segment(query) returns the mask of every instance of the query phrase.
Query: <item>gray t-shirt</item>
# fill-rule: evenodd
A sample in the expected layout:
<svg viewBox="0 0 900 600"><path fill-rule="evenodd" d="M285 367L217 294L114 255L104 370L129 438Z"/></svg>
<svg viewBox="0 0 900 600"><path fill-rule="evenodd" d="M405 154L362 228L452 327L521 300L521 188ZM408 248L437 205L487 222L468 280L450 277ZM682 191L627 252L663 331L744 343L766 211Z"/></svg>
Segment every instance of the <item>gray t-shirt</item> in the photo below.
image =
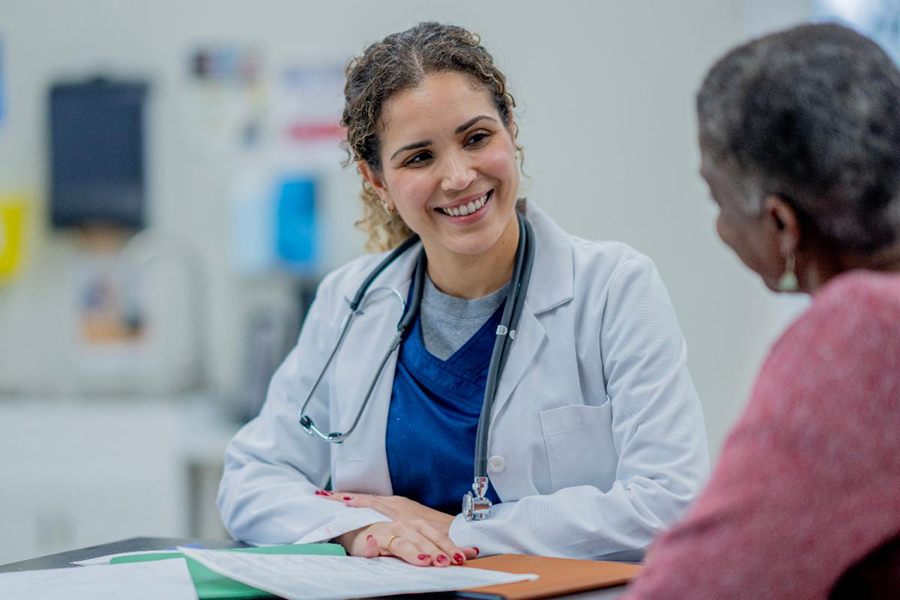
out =
<svg viewBox="0 0 900 600"><path fill-rule="evenodd" d="M420 312L422 338L426 349L433 355L445 361L460 348L479 330L505 299L508 292L509 283L487 296L470 300L462 299L445 294L436 288L430 278L426 276Z"/></svg>

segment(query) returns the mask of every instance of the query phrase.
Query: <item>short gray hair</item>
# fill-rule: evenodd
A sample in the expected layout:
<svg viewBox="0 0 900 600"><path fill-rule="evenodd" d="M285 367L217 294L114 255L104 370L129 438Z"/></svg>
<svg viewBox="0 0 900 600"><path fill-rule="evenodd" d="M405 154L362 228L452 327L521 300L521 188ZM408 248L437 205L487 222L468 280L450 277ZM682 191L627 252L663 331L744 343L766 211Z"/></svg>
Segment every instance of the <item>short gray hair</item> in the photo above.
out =
<svg viewBox="0 0 900 600"><path fill-rule="evenodd" d="M844 251L873 252L895 243L900 233L900 71L891 59L877 44L852 30L836 24L807 24L762 37L731 50L710 69L697 95L699 133L706 157L729 174L746 193L747 211L758 212L764 195L776 194L788 201L803 219Z"/></svg>

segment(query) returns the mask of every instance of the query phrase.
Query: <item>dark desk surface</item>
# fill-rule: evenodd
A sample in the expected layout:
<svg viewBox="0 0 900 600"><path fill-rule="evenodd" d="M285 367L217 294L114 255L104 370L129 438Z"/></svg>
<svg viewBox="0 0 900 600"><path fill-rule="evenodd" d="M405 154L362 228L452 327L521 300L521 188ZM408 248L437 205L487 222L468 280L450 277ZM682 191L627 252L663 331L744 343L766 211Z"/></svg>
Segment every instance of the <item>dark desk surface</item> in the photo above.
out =
<svg viewBox="0 0 900 600"><path fill-rule="evenodd" d="M197 544L210 549L218 549L240 547L247 546L241 543L232 541L183 538L136 537L128 539L60 553L8 564L0 566L0 573L70 567L78 567L70 562L120 553L140 551L173 549L177 545Z"/></svg>
<svg viewBox="0 0 900 600"><path fill-rule="evenodd" d="M36 558L4 565L0 565L0 573L80 566L71 564L72 561L79 561L108 555L128 552L171 549L178 545L197 544L209 549L216 549L246 547L246 544L234 541L185 538L136 537L128 539ZM567 596L559 597L559 600L613 600L624 592L624 585L580 593ZM411 596L400 596L384 597L393 599L410 598L422 598L421 593ZM452 599L455 594L433 594L429 596Z"/></svg>

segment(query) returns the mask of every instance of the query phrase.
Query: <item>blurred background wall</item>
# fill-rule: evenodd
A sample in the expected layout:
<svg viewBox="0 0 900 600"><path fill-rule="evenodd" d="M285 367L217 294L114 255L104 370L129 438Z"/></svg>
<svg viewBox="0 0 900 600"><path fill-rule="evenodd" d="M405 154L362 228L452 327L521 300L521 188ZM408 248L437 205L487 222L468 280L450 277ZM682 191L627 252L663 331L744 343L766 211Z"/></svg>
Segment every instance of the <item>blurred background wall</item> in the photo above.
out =
<svg viewBox="0 0 900 600"><path fill-rule="evenodd" d="M0 280L0 563L134 535L223 535L212 502L223 446L240 421L257 410L266 379L293 339L318 276L362 252L363 237L352 224L360 216L357 174L340 166L341 155L329 126L336 72L367 44L426 19L457 23L478 32L511 82L526 159L523 193L538 201L566 230L585 238L623 240L654 259L666 283L687 340L691 372L703 403L713 459L741 408L766 347L803 301L777 299L715 238L713 205L699 176L692 98L707 68L728 48L750 36L811 18L815 7L809 0L692 0L684 2L381 2L231 1L0 0L0 203L24 208L18 265ZM52 198L49 89L60 82L94 82L144 82L144 232L130 242L131 231L90 226L56 227L50 221ZM273 251L271 214L283 208L296 226L316 228L315 248L290 239Z"/></svg>

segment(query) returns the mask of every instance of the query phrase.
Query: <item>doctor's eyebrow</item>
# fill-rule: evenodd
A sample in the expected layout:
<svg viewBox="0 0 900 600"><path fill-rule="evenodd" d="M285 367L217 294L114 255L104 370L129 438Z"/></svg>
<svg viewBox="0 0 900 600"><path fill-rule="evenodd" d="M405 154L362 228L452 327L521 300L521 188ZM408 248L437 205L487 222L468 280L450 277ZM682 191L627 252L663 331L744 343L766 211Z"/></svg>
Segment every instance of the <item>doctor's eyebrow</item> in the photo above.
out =
<svg viewBox="0 0 900 600"><path fill-rule="evenodd" d="M489 120L497 124L497 120L492 117L488 115L480 115L473 118L456 128L455 133L457 135L463 132L478 122L482 120Z"/></svg>
<svg viewBox="0 0 900 600"><path fill-rule="evenodd" d="M474 125L482 120L489 120L497 124L498 120L488 115L479 115L462 124L455 129L454 134L455 135L462 133ZM392 161L401 153L407 151L422 148L432 144L432 140L423 140L421 141L406 145L396 150L391 156L389 160Z"/></svg>
<svg viewBox="0 0 900 600"><path fill-rule="evenodd" d="M401 153L405 151L417 149L425 147L432 144L432 140L425 140L409 144L400 148L392 154L389 160L392 161Z"/></svg>

